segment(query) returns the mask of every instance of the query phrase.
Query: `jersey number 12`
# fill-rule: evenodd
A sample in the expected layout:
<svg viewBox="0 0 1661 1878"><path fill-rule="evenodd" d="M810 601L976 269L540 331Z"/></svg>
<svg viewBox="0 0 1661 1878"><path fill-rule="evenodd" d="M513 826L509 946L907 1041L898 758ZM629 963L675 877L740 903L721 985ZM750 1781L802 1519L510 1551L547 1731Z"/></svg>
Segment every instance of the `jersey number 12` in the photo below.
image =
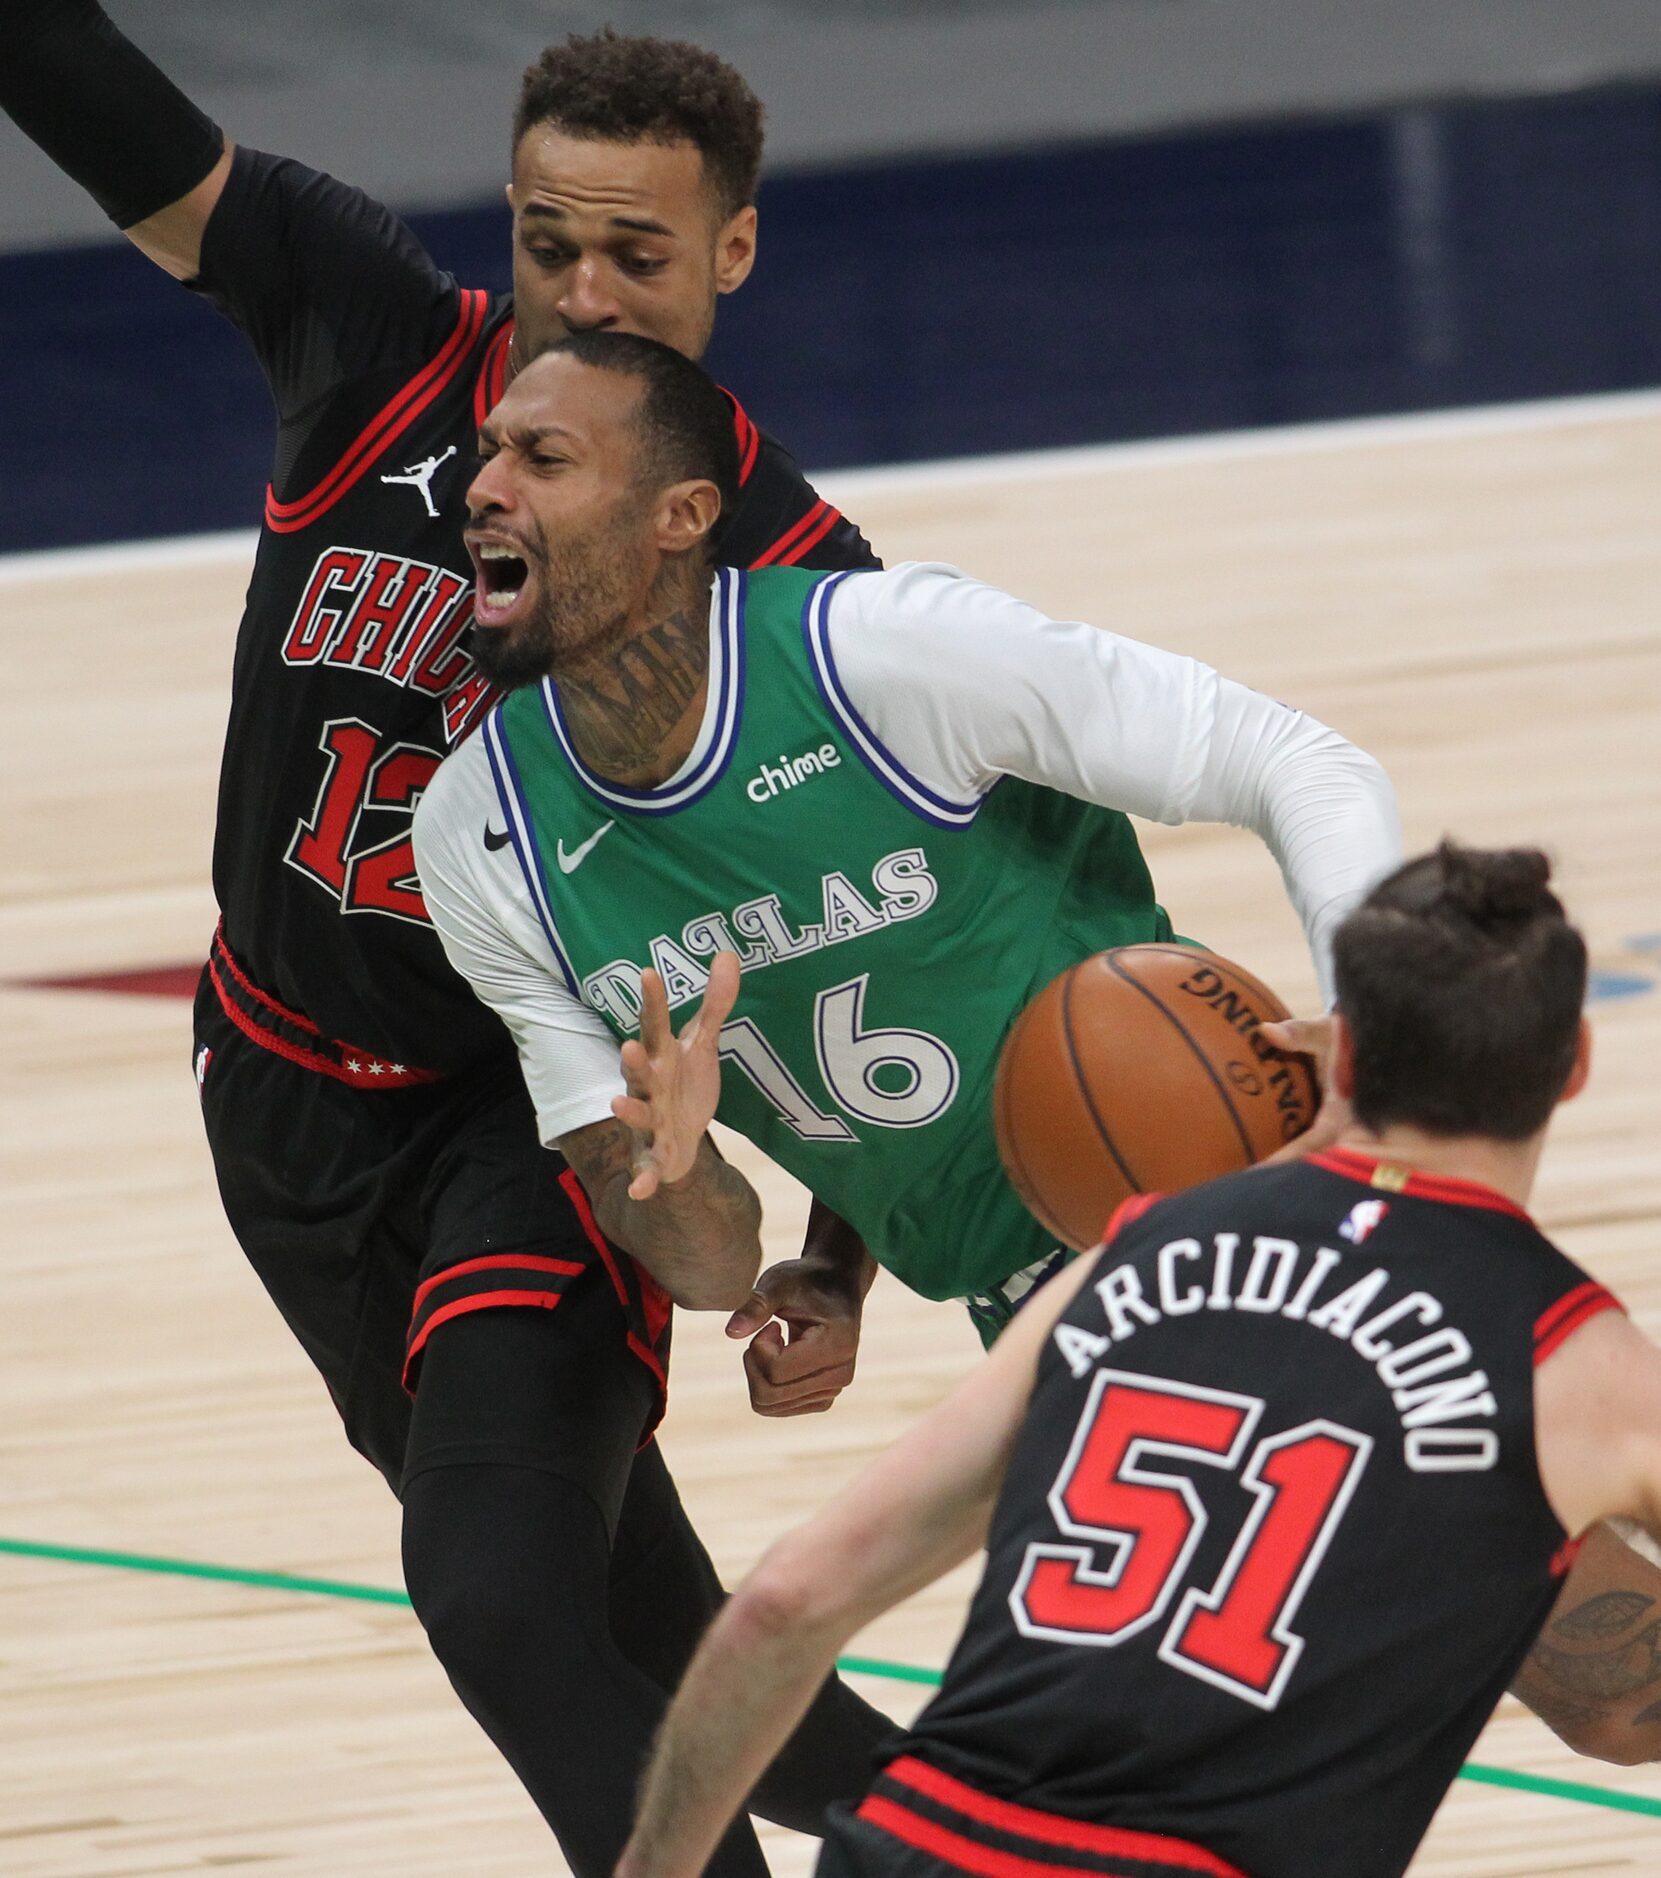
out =
<svg viewBox="0 0 1661 1878"><path fill-rule="evenodd" d="M408 821L442 759L439 753L415 744L399 743L377 753L378 732L358 719L338 719L324 724L319 742L329 761L311 816L298 824L284 860L336 899L343 913L376 912L424 925L430 923L419 888ZM357 843L360 827L373 834L375 823L363 819L388 810L403 818L393 831L364 847Z"/></svg>

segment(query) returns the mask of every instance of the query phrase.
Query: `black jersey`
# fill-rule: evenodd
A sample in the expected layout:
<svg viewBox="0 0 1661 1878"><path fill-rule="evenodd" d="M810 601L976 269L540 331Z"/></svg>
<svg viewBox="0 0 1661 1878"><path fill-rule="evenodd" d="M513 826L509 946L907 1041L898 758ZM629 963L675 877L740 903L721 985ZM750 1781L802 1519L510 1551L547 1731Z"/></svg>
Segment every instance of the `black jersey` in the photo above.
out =
<svg viewBox="0 0 1661 1878"><path fill-rule="evenodd" d="M311 1032L350 1042L380 1066L451 1070L512 1048L506 1031L449 966L424 911L410 843L410 821L421 792L446 752L476 724L493 696L469 656L473 574L461 537L477 427L503 388L512 323L510 300L457 286L392 213L355 190L294 162L240 149L204 237L198 287L251 341L272 389L280 424L274 470L239 637L219 796L213 877L230 949L248 976L285 1012L286 1049L304 1050ZM740 501L719 535L723 561L839 568L878 564L859 532L811 489L790 457L734 404L743 479Z"/></svg>
<svg viewBox="0 0 1661 1878"><path fill-rule="evenodd" d="M1533 1366L1611 1299L1504 1199L1470 1183L1425 1178L1345 1151L1136 1205L1047 1343L990 1535L988 1566L941 1690L875 1791L868 1816L923 1845L921 1821L985 1819L987 1833L1049 1815L1137 1843L1176 1845L1250 1878L1391 1878L1404 1871L1445 1790L1546 1618L1572 1550L1543 1493L1534 1456Z"/></svg>

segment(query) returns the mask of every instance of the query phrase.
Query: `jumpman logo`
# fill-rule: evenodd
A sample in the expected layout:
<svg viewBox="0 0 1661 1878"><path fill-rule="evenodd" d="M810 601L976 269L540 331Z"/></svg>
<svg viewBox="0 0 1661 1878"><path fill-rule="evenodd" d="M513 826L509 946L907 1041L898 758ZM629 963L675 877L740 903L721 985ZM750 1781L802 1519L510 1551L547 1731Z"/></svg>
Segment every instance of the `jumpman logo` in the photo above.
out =
<svg viewBox="0 0 1661 1878"><path fill-rule="evenodd" d="M382 484L409 484L417 488L426 506L429 517L437 519L439 512L432 499L431 482L439 467L456 453L456 445L451 445L442 455L431 457L406 468L402 473L381 475Z"/></svg>

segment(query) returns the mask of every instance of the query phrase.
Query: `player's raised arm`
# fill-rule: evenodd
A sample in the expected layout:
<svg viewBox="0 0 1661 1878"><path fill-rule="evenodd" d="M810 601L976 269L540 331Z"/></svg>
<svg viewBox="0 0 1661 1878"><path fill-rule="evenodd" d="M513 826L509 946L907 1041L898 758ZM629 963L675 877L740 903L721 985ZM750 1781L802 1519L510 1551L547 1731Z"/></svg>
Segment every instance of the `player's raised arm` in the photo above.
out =
<svg viewBox="0 0 1661 1878"><path fill-rule="evenodd" d="M261 364L282 424L293 427L284 461L291 467L325 396L355 380L422 364L456 331L465 300L396 216L362 192L292 160L236 146L111 23L95 0L0 0L0 107L103 207L120 229L168 273L191 285L243 332ZM386 394L358 415L353 435Z"/></svg>
<svg viewBox="0 0 1661 1878"><path fill-rule="evenodd" d="M643 973L640 1037L623 1044L621 1058L627 1093L612 1100L615 1120L563 1134L557 1144L582 1181L603 1231L633 1255L681 1304L694 1309L733 1309L749 1297L760 1263L760 1202L747 1181L721 1158L708 1133L720 1094L719 1032L738 995L739 971L736 956L726 951L716 956L700 1011L676 1034L672 1029L663 982L655 970Z"/></svg>
<svg viewBox="0 0 1661 1878"><path fill-rule="evenodd" d="M0 106L44 152L91 195L115 224L150 258L178 279L189 279L199 271L202 236L228 176L233 149L218 127L118 30L95 0L0 0Z"/></svg>
<svg viewBox="0 0 1661 1878"><path fill-rule="evenodd" d="M874 735L904 772L951 805L973 806L1003 774L1161 823L1214 820L1258 834L1275 856L1327 990L1329 941L1344 913L1400 858L1400 828L1393 787L1379 764L1335 731L1303 713L1226 678L1199 661L1081 623L1052 620L1026 603L944 566L911 565L844 583L830 616L829 642L839 681Z"/></svg>
<svg viewBox="0 0 1661 1878"><path fill-rule="evenodd" d="M737 993L737 959L717 961L702 1008L676 1038L659 978L648 972L641 1041L625 1045L621 1065L616 1041L595 1012L569 989L530 912L508 927L512 907L484 876L491 866L514 867L510 853L485 846L484 831L500 812L481 742L474 740L443 766L426 792L414 822L414 845L426 906L451 963L512 1033L544 1146L560 1148L582 1182L600 1227L687 1308L733 1310L749 1298L760 1262L759 1201L747 1181L720 1158L706 1132L719 1094L719 1029Z"/></svg>
<svg viewBox="0 0 1661 1878"><path fill-rule="evenodd" d="M702 1644L669 1710L643 1783L636 1827L618 1867L618 1878L696 1878L757 1777L801 1715L844 1644L861 1626L951 1569L982 1545L1032 1388L1040 1352L1052 1328L1096 1262L1086 1257L1028 1303L985 1362L813 1519L775 1544L736 1592Z"/></svg>

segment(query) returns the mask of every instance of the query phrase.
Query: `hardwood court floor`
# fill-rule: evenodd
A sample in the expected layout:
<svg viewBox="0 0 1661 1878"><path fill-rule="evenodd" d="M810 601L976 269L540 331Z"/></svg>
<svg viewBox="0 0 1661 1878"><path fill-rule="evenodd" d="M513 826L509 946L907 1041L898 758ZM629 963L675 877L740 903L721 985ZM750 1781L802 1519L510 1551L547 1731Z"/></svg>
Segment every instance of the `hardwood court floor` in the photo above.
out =
<svg viewBox="0 0 1661 1878"><path fill-rule="evenodd" d="M1601 973L1593 1088L1563 1118L1538 1197L1544 1221L1660 1334L1661 910L1661 537L1654 526L1661 406L1629 402L1493 417L834 481L885 556L950 559L1041 604L1194 653L1335 723L1387 761L1401 789L1410 839L1538 840L1554 848ZM396 1513L377 1478L343 1447L324 1395L250 1277L219 1216L194 1108L185 1007L178 1000L26 988L27 977L163 965L198 958L213 921L206 880L215 762L245 556L191 554L0 568L0 622L13 679L0 705L0 1180L0 1537L397 1587ZM490 1878L559 1868L538 1821L443 1683L406 1609L0 1552L0 1870L17 1878L133 1878L247 1864L286 1878L399 1874ZM959 1311L916 1301L885 1279L873 1295L859 1381L830 1416L775 1425L752 1418L718 1322L682 1318L666 1446L700 1526L729 1575L832 1490L970 1365L976 1348ZM1661 1819L1461 1782L1414 1870L1423 1878L1661 1871ZM1243 959L1306 1007L1313 981L1269 858L1243 834L1151 830L1148 843L1176 925ZM1581 1764L1508 1701L1478 1748L1480 1762L1661 1799L1661 1772ZM872 1628L862 1654L930 1667L943 1661L973 1575L965 1570ZM800 1201L776 1178L768 1183L772 1249L792 1251ZM806 1871L811 1842L769 1835L777 1872ZM903 1716L923 1692L875 1678L861 1686Z"/></svg>

